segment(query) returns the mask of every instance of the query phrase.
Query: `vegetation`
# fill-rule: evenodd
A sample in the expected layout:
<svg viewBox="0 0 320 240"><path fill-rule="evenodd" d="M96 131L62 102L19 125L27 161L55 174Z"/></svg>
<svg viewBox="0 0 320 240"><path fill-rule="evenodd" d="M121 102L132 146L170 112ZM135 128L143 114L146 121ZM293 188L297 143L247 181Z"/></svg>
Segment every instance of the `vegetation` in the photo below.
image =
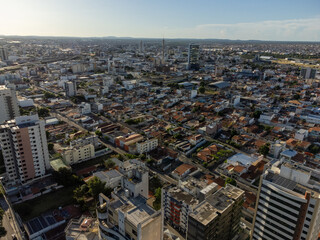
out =
<svg viewBox="0 0 320 240"><path fill-rule="evenodd" d="M155 195L155 201L153 203L153 208L156 210L160 210L161 208L161 189L160 187L156 189L155 193L154 197Z"/></svg>
<svg viewBox="0 0 320 240"><path fill-rule="evenodd" d="M309 146L308 150L310 153L317 154L320 152L320 146L315 144L313 144Z"/></svg>
<svg viewBox="0 0 320 240"><path fill-rule="evenodd" d="M258 152L263 155L265 156L269 153L270 149L270 145L271 144L267 143L266 144L260 147Z"/></svg>
<svg viewBox="0 0 320 240"><path fill-rule="evenodd" d="M45 99L54 98L56 97L56 95L52 93L46 91L44 94L44 97Z"/></svg>
<svg viewBox="0 0 320 240"><path fill-rule="evenodd" d="M17 211L21 218L26 221L27 220L31 219L40 215L44 212L58 208L62 206L65 206L73 203L72 194L73 196L73 187L66 187L38 197L36 198L13 206L14 210Z"/></svg>
<svg viewBox="0 0 320 240"><path fill-rule="evenodd" d="M104 164L107 169L111 169L115 167L115 163L110 159L108 159L108 160L104 162Z"/></svg>
<svg viewBox="0 0 320 240"><path fill-rule="evenodd" d="M48 108L39 108L38 107L37 112L39 116L40 117L44 117L42 118L50 116L50 112Z"/></svg>
<svg viewBox="0 0 320 240"><path fill-rule="evenodd" d="M102 136L102 132L98 130L97 131L96 129L95 134L100 137Z"/></svg>
<svg viewBox="0 0 320 240"><path fill-rule="evenodd" d="M54 146L54 144L52 143L48 143L48 150L51 151L53 150Z"/></svg>
<svg viewBox="0 0 320 240"><path fill-rule="evenodd" d="M139 118L135 119L129 119L125 120L125 124L126 123L130 125L138 124L139 123L143 121L143 119Z"/></svg>
<svg viewBox="0 0 320 240"><path fill-rule="evenodd" d="M205 87L201 86L199 89L199 91L201 94L205 93Z"/></svg>
<svg viewBox="0 0 320 240"><path fill-rule="evenodd" d="M53 173L53 177L54 177L56 182L60 185L62 185L66 187L74 187L79 185L84 182L79 178L79 177L72 173L72 171L66 168L60 168L58 171Z"/></svg>
<svg viewBox="0 0 320 240"><path fill-rule="evenodd" d="M232 178L228 177L227 179L226 177L225 184L225 185L230 184L234 186L238 185L236 184L236 180L235 180Z"/></svg>

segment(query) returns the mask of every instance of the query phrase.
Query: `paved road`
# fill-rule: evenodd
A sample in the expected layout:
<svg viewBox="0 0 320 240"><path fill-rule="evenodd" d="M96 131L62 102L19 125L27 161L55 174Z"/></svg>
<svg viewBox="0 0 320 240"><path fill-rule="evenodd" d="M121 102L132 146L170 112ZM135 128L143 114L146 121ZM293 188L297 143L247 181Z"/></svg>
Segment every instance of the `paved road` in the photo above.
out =
<svg viewBox="0 0 320 240"><path fill-rule="evenodd" d="M0 203L1 207L5 212L4 216L3 217L3 225L7 232L7 235L5 237L1 237L0 240L10 240L12 239L11 235L16 233L15 232L12 225L13 224L12 221L11 215L7 204L3 197L0 198Z"/></svg>

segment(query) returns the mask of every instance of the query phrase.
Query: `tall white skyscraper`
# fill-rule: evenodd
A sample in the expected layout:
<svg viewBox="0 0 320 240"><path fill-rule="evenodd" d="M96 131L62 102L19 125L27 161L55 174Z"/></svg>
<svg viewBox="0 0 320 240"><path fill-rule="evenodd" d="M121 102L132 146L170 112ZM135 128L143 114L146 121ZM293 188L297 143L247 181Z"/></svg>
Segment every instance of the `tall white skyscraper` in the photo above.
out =
<svg viewBox="0 0 320 240"><path fill-rule="evenodd" d="M31 116L25 116L17 117L13 120L9 120L0 126L0 144L1 146L8 179L11 183L18 182L24 183L35 178L43 176L50 167L49 156L45 128L45 124L44 120L39 120L38 115L33 115Z"/></svg>
<svg viewBox="0 0 320 240"><path fill-rule="evenodd" d="M295 240L316 240L320 231L320 171L308 168L303 165L288 162L278 161L262 176L260 183L258 198L254 220L252 239L256 240L260 239Z"/></svg>
<svg viewBox="0 0 320 240"><path fill-rule="evenodd" d="M18 108L18 103L15 91L11 89L1 85L0 88L0 124L7 120L9 120L13 119L18 116L20 116L19 107Z"/></svg>

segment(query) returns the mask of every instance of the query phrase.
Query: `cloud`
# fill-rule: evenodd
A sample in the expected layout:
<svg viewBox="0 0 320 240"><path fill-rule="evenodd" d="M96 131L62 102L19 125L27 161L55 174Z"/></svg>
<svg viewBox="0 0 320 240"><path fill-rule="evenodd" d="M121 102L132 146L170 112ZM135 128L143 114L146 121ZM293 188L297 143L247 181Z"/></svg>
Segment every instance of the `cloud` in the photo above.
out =
<svg viewBox="0 0 320 240"><path fill-rule="evenodd" d="M193 28L187 29L180 29L174 33L182 36L179 37L208 38L225 38L230 39L253 40L270 40L293 41L320 41L320 17L314 17L316 18L281 20L275 20L256 22L252 22L229 24L207 24L199 25Z"/></svg>

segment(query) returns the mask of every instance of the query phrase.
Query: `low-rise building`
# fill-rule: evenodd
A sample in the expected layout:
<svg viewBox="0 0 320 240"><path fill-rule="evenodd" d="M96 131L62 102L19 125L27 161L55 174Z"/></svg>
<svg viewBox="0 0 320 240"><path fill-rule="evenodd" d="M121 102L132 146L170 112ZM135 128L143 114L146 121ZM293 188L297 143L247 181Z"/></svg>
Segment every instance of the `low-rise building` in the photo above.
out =
<svg viewBox="0 0 320 240"><path fill-rule="evenodd" d="M153 150L157 148L158 144L158 139L156 138L152 138L154 139L149 139L142 141L136 143L136 148L138 153L141 154L152 151Z"/></svg>
<svg viewBox="0 0 320 240"><path fill-rule="evenodd" d="M66 162L66 163L71 165L74 164L89 160L95 157L95 150L94 145L90 144L85 145L76 147L69 147L62 152L62 157Z"/></svg>

